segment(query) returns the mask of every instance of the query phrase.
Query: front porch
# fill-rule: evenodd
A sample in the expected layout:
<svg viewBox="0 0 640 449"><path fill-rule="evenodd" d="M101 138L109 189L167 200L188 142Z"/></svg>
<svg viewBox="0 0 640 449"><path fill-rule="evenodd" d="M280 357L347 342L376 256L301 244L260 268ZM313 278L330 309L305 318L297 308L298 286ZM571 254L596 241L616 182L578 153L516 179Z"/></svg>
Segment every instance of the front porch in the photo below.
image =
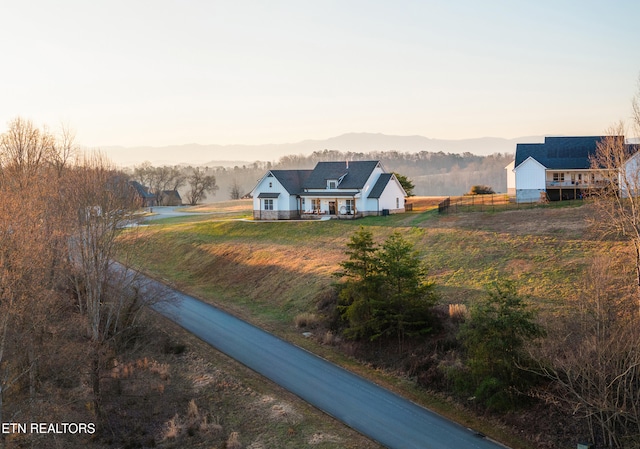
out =
<svg viewBox="0 0 640 449"><path fill-rule="evenodd" d="M355 212L350 211L345 213L340 213L340 212L332 214L328 211L318 210L320 211L305 211L300 214L301 219L320 219L326 217L333 219L351 219L362 218L363 214Z"/></svg>
<svg viewBox="0 0 640 449"><path fill-rule="evenodd" d="M301 195L299 205L301 219L302 218L310 219L330 216L328 217L339 219L353 219L362 216L356 209L356 198L352 195L348 195L340 196L335 194L327 195L321 195L316 193L312 195Z"/></svg>

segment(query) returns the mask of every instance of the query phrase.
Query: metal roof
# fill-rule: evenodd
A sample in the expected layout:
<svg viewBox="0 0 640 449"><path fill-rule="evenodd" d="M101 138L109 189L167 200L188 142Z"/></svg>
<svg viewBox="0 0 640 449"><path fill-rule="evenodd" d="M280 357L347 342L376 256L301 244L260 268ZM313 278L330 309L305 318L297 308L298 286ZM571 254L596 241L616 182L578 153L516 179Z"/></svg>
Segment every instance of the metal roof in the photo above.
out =
<svg viewBox="0 0 640 449"><path fill-rule="evenodd" d="M280 193L274 192L263 192L258 195L258 198L278 198L280 195Z"/></svg>

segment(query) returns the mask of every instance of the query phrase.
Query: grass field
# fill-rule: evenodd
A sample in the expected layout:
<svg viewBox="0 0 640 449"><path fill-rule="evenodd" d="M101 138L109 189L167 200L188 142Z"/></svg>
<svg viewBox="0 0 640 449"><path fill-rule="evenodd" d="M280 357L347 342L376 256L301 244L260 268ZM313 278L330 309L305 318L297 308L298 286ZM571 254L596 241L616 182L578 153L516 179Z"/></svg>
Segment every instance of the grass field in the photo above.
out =
<svg viewBox="0 0 640 449"><path fill-rule="evenodd" d="M543 314L562 311L580 288L583 272L592 257L601 252L624 251L618 243L596 241L590 235L586 221L592 210L588 205L552 206L496 212L475 212L440 215L431 205L414 212L383 217L369 217L355 221L263 222L220 220L219 213L229 218L246 216L249 203L226 202L210 219L192 217L163 220L140 231L135 242L137 264L155 276L168 280L180 288L307 348L402 392L412 398L470 425L492 432L492 424L473 422L474 418L420 391L411 383L387 373L373 372L331 349L304 338L294 324L297 316L304 313L317 313L317 304L331 292L334 273L345 256L344 252L350 236L361 226L370 228L376 240L381 242L394 231L399 231L413 243L430 269L430 276L436 282L442 304L470 304L485 292L487 284L499 278L510 278ZM513 447L528 447L525 443L509 439ZM207 211L216 212L216 205L208 205Z"/></svg>
<svg viewBox="0 0 640 449"><path fill-rule="evenodd" d="M263 222L224 221L202 217L164 219L139 235L137 258L141 266L199 295L210 297L257 322L273 317L284 326L290 325L297 313L315 310L314 300L331 287L332 277L344 255L347 240L359 226L370 227L379 243L392 232L398 231L415 244L438 286L444 303L469 303L483 291L487 283L498 278L514 279L523 294L531 295L536 302L552 305L570 296L590 255L603 248L603 243L590 239L586 221L590 209L584 206L563 208L545 207L515 211L449 214L441 216L434 210L381 217L370 217L355 221ZM224 214L234 209L224 202ZM235 209L242 216L246 210L237 205Z"/></svg>

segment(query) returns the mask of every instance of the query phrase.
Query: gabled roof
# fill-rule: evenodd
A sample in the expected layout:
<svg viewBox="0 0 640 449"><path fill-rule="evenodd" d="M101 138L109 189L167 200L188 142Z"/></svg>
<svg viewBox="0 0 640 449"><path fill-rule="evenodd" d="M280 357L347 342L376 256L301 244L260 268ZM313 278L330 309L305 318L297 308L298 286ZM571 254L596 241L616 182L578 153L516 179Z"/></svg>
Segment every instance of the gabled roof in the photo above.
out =
<svg viewBox="0 0 640 449"><path fill-rule="evenodd" d="M298 194L302 189L303 184L312 172L312 170L271 170L270 173L279 181L289 194Z"/></svg>
<svg viewBox="0 0 640 449"><path fill-rule="evenodd" d="M130 181L129 183L135 190L141 198L155 198L155 195L149 192L148 189L137 181Z"/></svg>
<svg viewBox="0 0 640 449"><path fill-rule="evenodd" d="M362 189L365 185L371 174L378 165L379 161L351 161L347 162L344 161L340 162L318 162L311 174L304 183L302 187L306 189L325 189L327 186L327 180L336 180L343 178L337 187L339 189Z"/></svg>
<svg viewBox="0 0 640 449"><path fill-rule="evenodd" d="M367 198L380 198L389 181L390 181L393 175L390 173L382 173L379 177L376 183L369 194Z"/></svg>
<svg viewBox="0 0 640 449"><path fill-rule="evenodd" d="M162 196L170 197L174 197L176 199L181 199L181 197L178 191L176 190L163 190L162 192Z"/></svg>
<svg viewBox="0 0 640 449"><path fill-rule="evenodd" d="M515 167L517 167L528 158L531 157L548 169L586 169L590 168L590 157L594 156L596 152L598 142L606 136L585 136L583 137L545 137L545 142L542 144L518 144L516 148L516 154ZM624 140L624 136L614 136L617 138Z"/></svg>

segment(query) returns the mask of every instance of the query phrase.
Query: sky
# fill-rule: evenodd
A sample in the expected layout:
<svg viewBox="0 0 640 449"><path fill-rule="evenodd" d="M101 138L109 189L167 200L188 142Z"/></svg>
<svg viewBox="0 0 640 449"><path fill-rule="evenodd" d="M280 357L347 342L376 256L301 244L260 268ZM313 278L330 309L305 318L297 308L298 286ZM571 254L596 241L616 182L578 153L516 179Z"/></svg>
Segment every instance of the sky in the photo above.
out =
<svg viewBox="0 0 640 449"><path fill-rule="evenodd" d="M0 132L17 115L54 130L63 125L74 129L77 141L87 147L198 144L258 144L296 142L308 139L324 139L350 132L368 132L395 135L419 135L440 139L558 135L599 135L617 121L629 119L640 72L640 3L636 0L484 0L314 0L152 0L2 0L0 8Z"/></svg>

